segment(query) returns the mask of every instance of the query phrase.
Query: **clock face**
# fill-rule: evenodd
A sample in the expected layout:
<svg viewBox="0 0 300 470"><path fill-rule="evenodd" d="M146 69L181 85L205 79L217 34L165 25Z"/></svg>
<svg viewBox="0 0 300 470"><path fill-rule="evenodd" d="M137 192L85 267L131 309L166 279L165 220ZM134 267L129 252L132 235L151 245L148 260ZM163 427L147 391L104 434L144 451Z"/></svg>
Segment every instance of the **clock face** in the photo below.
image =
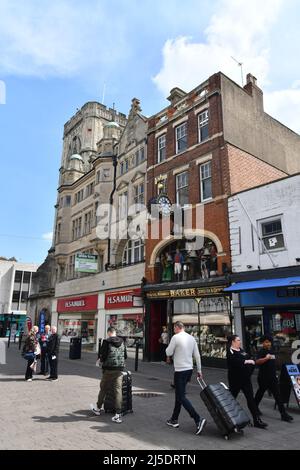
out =
<svg viewBox="0 0 300 470"><path fill-rule="evenodd" d="M164 195L162 195L158 197L157 202L159 205L161 209L161 213L164 215L170 214L171 210L171 203L170 199L166 196Z"/></svg>

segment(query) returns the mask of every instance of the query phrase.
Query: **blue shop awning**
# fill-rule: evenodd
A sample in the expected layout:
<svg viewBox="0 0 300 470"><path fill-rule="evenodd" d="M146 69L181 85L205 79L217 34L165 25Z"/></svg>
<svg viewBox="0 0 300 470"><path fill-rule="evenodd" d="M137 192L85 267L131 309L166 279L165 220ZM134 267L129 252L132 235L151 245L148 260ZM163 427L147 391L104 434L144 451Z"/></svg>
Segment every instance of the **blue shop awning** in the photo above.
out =
<svg viewBox="0 0 300 470"><path fill-rule="evenodd" d="M236 283L229 287L224 289L225 292L237 292L253 290L260 289L266 289L278 287L295 287L300 286L300 277L287 277L289 278L267 279L263 279L255 281L241 282Z"/></svg>

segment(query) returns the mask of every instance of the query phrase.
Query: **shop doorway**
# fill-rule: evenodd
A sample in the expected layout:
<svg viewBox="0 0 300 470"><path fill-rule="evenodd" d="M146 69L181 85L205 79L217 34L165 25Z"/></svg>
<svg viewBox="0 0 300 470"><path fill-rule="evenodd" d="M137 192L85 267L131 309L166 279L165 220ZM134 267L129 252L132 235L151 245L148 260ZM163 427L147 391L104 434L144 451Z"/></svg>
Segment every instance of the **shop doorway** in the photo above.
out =
<svg viewBox="0 0 300 470"><path fill-rule="evenodd" d="M258 350L260 345L260 340L264 333L264 329L263 320L262 310L245 310L244 314L245 338L245 348L246 352L252 356L256 356Z"/></svg>
<svg viewBox="0 0 300 470"><path fill-rule="evenodd" d="M167 318L168 300L160 300L158 301L152 301L148 306L148 315L146 328L145 332L147 336L145 339L146 345L145 354L146 352L146 358L150 361L161 361L161 347L159 341L163 326L168 326Z"/></svg>

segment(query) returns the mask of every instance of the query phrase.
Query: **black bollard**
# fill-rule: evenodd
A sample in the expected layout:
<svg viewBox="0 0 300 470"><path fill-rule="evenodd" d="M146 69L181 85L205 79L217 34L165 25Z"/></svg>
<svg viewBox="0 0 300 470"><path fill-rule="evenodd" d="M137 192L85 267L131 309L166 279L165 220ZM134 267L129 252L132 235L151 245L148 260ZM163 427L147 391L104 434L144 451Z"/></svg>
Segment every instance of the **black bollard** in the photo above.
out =
<svg viewBox="0 0 300 470"><path fill-rule="evenodd" d="M11 337L10 339L11 334L11 330L9 330L9 334L8 339L7 347L8 349L10 345L10 341Z"/></svg>
<svg viewBox="0 0 300 470"><path fill-rule="evenodd" d="M135 360L135 371L139 370L138 369L138 364L139 348L140 344L138 340L136 342Z"/></svg>
<svg viewBox="0 0 300 470"><path fill-rule="evenodd" d="M100 359L100 353L102 341L102 338L99 338L98 341L98 359Z"/></svg>
<svg viewBox="0 0 300 470"><path fill-rule="evenodd" d="M23 332L21 332L19 336L19 351L21 349L21 345L23 334Z"/></svg>

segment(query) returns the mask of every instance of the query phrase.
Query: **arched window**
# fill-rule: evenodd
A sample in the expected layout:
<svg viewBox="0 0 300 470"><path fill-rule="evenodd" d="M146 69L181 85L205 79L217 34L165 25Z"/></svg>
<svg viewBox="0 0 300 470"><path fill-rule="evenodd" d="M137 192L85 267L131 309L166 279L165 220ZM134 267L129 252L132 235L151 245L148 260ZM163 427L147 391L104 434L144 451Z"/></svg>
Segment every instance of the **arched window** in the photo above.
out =
<svg viewBox="0 0 300 470"><path fill-rule="evenodd" d="M123 258L122 260L123 264L127 265L144 261L144 242L141 238L137 240L129 240L126 245L123 254Z"/></svg>
<svg viewBox="0 0 300 470"><path fill-rule="evenodd" d="M81 142L79 137L77 136L76 135L73 139L72 144L72 153L75 154L79 154L81 149Z"/></svg>

